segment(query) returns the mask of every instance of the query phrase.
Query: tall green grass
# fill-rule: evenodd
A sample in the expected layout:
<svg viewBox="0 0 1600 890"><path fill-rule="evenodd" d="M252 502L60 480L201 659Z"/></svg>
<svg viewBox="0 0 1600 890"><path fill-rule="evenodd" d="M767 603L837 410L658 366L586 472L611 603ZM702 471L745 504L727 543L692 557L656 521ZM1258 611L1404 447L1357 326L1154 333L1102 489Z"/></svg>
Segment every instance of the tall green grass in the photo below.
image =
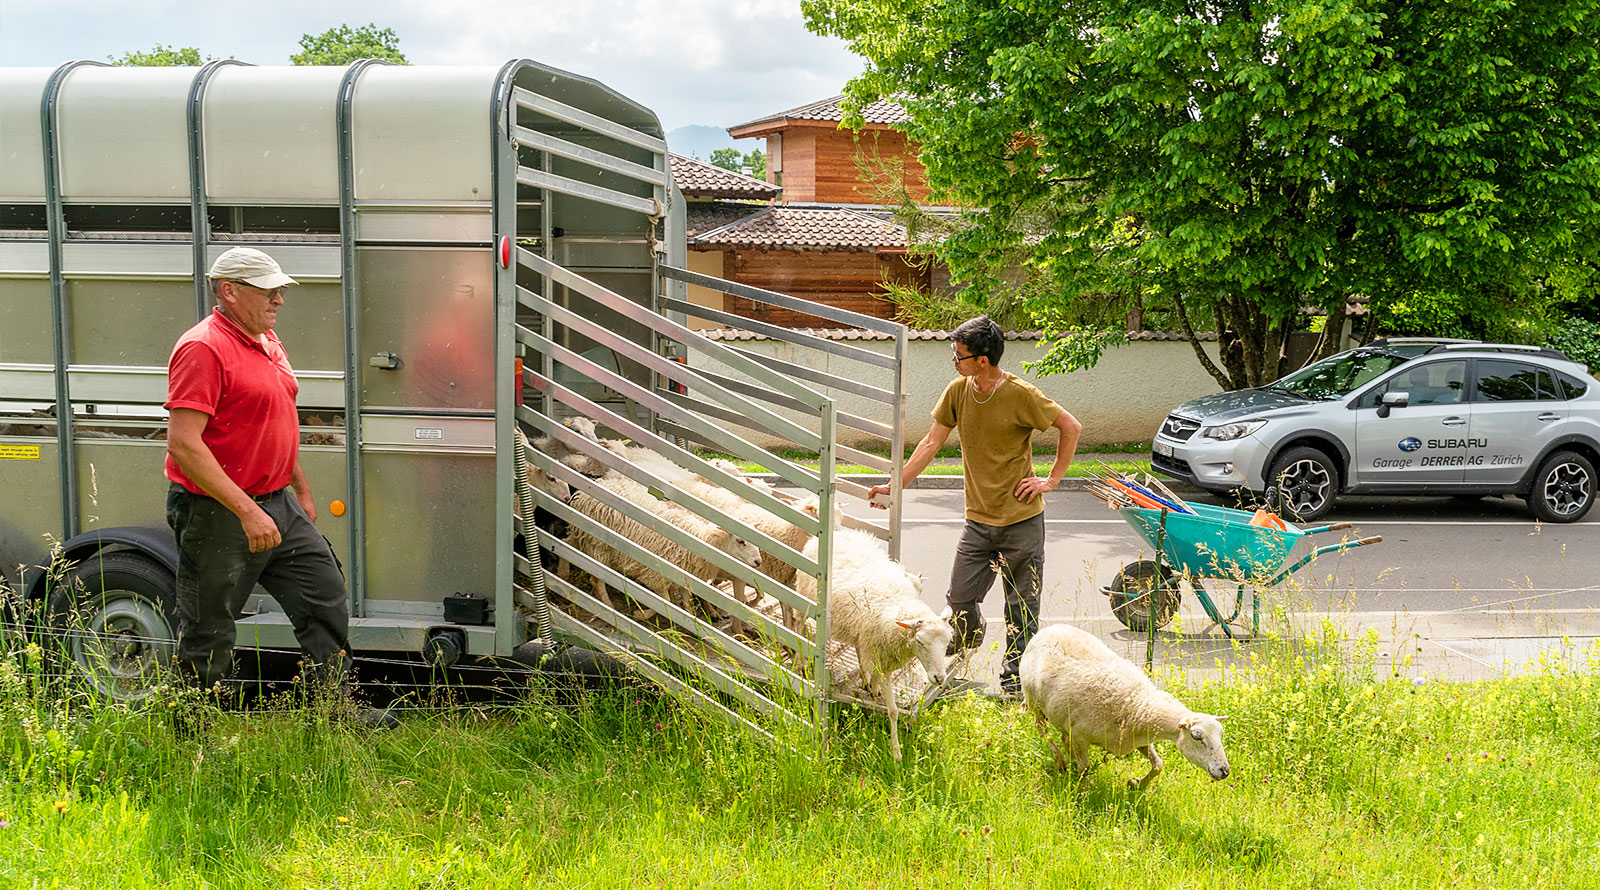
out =
<svg viewBox="0 0 1600 890"><path fill-rule="evenodd" d="M1096 887L1115 888L1230 887L1593 887L1600 874L1600 656L1575 671L1548 663L1521 677L1466 684L1367 679L1380 671L1339 667L1340 657L1261 656L1203 680L1170 674L1163 683L1196 709L1229 715L1225 739L1234 775L1214 784L1164 742L1158 746L1169 768L1144 794L1124 789L1143 762L1102 760L1086 777L1054 773L1049 754L1020 707L969 696L944 703L917 721L903 721L905 763L890 761L881 716L840 707L829 749L769 747L641 687L577 695L537 681L514 707L423 711L387 733L363 729L313 707L232 714L213 711L196 697L164 692L134 710L59 684L39 648L11 644L0 660L0 886L489 888L564 887Z"/></svg>

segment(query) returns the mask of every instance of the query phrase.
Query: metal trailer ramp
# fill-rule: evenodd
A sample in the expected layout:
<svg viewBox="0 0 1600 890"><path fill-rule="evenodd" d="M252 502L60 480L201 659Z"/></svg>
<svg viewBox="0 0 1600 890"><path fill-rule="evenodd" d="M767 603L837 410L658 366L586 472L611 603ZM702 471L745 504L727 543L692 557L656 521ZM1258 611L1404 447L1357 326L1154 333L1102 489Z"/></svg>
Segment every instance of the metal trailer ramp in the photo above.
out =
<svg viewBox="0 0 1600 890"><path fill-rule="evenodd" d="M834 674L842 667L854 668L853 655L827 644L827 570L832 516L838 491L865 496L866 486L837 479L836 462L843 452L898 479L899 460L839 444L836 437L841 415L828 388L879 394L893 421L848 418L891 448L901 445L899 413L903 400L904 330L901 326L764 291L755 294L764 302L804 309L890 334L895 351L885 355L778 328L770 332L808 348L821 343L831 355L862 362L882 372L886 387L866 387L852 377L807 372L814 389L763 358L706 338L666 315L688 305L665 295L655 312L524 249L517 257L529 286L519 287L519 300L539 327L517 324L529 395L516 414L534 438L529 463L715 567L759 596L738 598L729 583L711 584L661 554L582 513L546 492L529 487L535 505L570 527L579 528L691 594L686 604L632 580L566 542L535 531L543 548L635 604L623 608L519 555L518 571L534 583L518 586L517 599L536 615L549 614L548 634L619 655L700 708L767 734L751 717L781 720L817 734L825 730ZM557 450L580 454L582 463L637 482L673 505L738 536L818 581L816 600L727 554L557 459ZM793 499L705 459L703 449L729 455L772 473L784 487L816 499L816 515L797 508ZM588 417L652 456L647 468L562 425L561 415ZM750 521L753 508L819 539L815 561ZM738 497L735 505L709 503L679 479L667 478L656 458ZM750 440L752 430L820 455L815 468L788 460ZM627 339L607 328L608 311L648 328L654 347ZM612 368L560 343L576 336L604 347L621 361ZM660 277L730 288L740 286L663 265ZM787 627L779 615L784 605L799 614L799 627ZM759 326L758 322L719 312L724 323ZM897 544L898 516L880 534ZM603 402L584 394L615 394L621 401Z"/></svg>

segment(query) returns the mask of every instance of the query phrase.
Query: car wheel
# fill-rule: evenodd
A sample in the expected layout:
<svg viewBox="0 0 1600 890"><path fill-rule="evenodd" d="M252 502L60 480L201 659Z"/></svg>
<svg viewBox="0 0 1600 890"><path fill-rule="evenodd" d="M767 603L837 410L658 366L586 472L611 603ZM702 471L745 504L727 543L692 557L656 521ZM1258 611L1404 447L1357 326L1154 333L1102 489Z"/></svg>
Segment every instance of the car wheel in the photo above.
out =
<svg viewBox="0 0 1600 890"><path fill-rule="evenodd" d="M1338 471L1331 460L1321 450L1305 446L1288 449L1275 460L1267 478L1266 500L1268 507L1283 516L1298 521L1313 521L1327 514L1332 509L1337 489Z"/></svg>
<svg viewBox="0 0 1600 890"><path fill-rule="evenodd" d="M91 555L73 568L51 594L49 605L50 626L60 634L57 652L104 696L134 702L147 696L168 670L174 656L177 627L175 577L164 565L139 552L118 551Z"/></svg>
<svg viewBox="0 0 1600 890"><path fill-rule="evenodd" d="M1581 519L1594 504L1596 493L1596 471L1592 462L1583 455L1573 452L1559 452L1550 456L1539 468L1527 498L1528 505L1536 517L1545 522L1568 523Z"/></svg>
<svg viewBox="0 0 1600 890"><path fill-rule="evenodd" d="M1169 623L1178 610L1180 595L1178 584L1171 569L1154 561L1144 560L1126 565L1118 572L1109 589L1111 607L1116 618L1129 629L1138 632L1146 632L1150 629L1153 611L1155 628L1159 629Z"/></svg>

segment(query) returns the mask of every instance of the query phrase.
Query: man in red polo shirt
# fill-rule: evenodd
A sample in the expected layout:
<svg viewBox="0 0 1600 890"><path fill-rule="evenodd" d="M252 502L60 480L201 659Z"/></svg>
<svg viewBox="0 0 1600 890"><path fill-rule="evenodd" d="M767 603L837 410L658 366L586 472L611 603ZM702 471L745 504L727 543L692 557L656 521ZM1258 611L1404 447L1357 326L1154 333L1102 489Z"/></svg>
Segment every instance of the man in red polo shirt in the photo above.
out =
<svg viewBox="0 0 1600 890"><path fill-rule="evenodd" d="M180 337L169 360L169 417L165 474L171 482L165 506L180 549L177 585L179 669L204 690L215 686L231 670L236 620L258 581L288 613L306 659L307 678L330 683L342 675L349 626L345 581L326 540L315 528L316 508L298 457L297 382L274 328L285 286L295 284L265 252L235 247L219 256L207 274L216 305L212 314Z"/></svg>

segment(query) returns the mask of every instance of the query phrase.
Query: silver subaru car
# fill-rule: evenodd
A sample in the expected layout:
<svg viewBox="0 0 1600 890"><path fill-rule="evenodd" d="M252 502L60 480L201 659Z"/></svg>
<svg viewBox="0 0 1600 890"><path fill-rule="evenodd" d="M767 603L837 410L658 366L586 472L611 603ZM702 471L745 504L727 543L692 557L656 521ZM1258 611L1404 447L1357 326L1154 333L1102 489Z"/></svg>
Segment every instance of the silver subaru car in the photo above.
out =
<svg viewBox="0 0 1600 890"><path fill-rule="evenodd" d="M1594 505L1600 461L1600 382L1582 366L1554 349L1427 338L1390 338L1332 356L1264 386L1206 396L1180 405L1164 421L1153 442L1152 468L1216 493L1252 492L1287 516L1310 522L1330 512L1338 495L1516 495L1544 522L1579 521Z"/></svg>

